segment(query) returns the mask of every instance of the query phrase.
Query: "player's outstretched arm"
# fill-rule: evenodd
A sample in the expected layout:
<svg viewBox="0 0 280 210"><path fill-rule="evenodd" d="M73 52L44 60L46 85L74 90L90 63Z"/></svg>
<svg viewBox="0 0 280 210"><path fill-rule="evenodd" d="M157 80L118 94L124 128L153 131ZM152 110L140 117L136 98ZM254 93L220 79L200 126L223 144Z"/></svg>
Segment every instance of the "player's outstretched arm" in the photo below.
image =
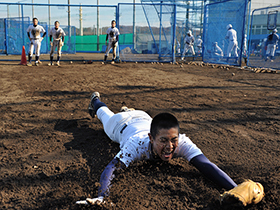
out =
<svg viewBox="0 0 280 210"><path fill-rule="evenodd" d="M84 204L88 205L88 204L92 205L97 204L99 205L100 204L104 201L104 197L109 195L109 189L111 185L111 181L113 180L114 176L114 171L120 169L127 167L125 165L125 164L120 161L116 158L114 158L106 167L102 173L100 179L100 186L98 192L98 197L96 198L90 199L92 198L88 198L85 200L77 201L76 204Z"/></svg>
<svg viewBox="0 0 280 210"><path fill-rule="evenodd" d="M223 171L219 168L215 164L211 162L202 154L197 156L196 156L190 160L190 163L193 165L203 174L209 179L219 186L224 188L227 190L229 190L237 186L237 184Z"/></svg>

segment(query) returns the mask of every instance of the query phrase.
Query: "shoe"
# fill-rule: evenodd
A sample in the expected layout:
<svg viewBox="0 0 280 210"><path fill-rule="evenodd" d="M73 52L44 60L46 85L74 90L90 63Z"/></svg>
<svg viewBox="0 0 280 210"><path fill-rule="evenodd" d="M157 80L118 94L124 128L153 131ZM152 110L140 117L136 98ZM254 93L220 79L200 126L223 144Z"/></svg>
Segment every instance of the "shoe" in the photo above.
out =
<svg viewBox="0 0 280 210"><path fill-rule="evenodd" d="M99 92L93 92L91 96L89 105L88 107L88 111L91 117L94 118L96 113L95 112L93 102L94 99L99 98L100 100L100 96Z"/></svg>
<svg viewBox="0 0 280 210"><path fill-rule="evenodd" d="M35 62L35 66L39 66L39 63L37 62Z"/></svg>
<svg viewBox="0 0 280 210"><path fill-rule="evenodd" d="M43 64L42 63L39 59L38 62L39 64Z"/></svg>
<svg viewBox="0 0 280 210"><path fill-rule="evenodd" d="M116 62L112 61L111 64L114 64Z"/></svg>
<svg viewBox="0 0 280 210"><path fill-rule="evenodd" d="M58 66L60 66L60 62L59 61L55 64Z"/></svg>
<svg viewBox="0 0 280 210"><path fill-rule="evenodd" d="M271 62L274 62L274 60L271 60Z"/></svg>
<svg viewBox="0 0 280 210"><path fill-rule="evenodd" d="M182 56L181 60L183 61L184 59Z"/></svg>
<svg viewBox="0 0 280 210"><path fill-rule="evenodd" d="M122 108L121 106L120 112L127 112L135 110L134 108L129 108L125 106L123 106Z"/></svg>
<svg viewBox="0 0 280 210"><path fill-rule="evenodd" d="M32 63L27 63L26 65L28 66L32 66Z"/></svg>
<svg viewBox="0 0 280 210"><path fill-rule="evenodd" d="M52 62L47 65L49 66L53 66L54 64Z"/></svg>

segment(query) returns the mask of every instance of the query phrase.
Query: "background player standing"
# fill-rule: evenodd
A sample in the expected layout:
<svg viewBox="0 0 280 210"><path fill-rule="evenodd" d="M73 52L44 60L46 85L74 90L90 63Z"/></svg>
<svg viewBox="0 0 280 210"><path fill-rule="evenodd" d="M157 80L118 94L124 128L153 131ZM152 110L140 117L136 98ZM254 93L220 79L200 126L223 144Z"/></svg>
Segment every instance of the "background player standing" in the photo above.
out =
<svg viewBox="0 0 280 210"><path fill-rule="evenodd" d="M237 34L236 30L233 29L231 24L228 24L226 28L227 28L228 31L227 32L225 39L228 39L229 41L227 52L227 56L230 57L231 57L231 53L233 50L234 54L234 57L238 58L238 54L237 49L238 49Z"/></svg>
<svg viewBox="0 0 280 210"><path fill-rule="evenodd" d="M190 30L187 33L187 35L184 39L184 44L185 42L184 49L184 50L182 54L181 60L184 60L185 54L190 50L193 56L195 55L194 49L193 46L194 42L194 38L191 31Z"/></svg>
<svg viewBox="0 0 280 210"><path fill-rule="evenodd" d="M202 40L200 35L196 37L198 38L195 40L196 49L196 53L199 55L203 54L202 53L202 46L203 40Z"/></svg>
<svg viewBox="0 0 280 210"><path fill-rule="evenodd" d="M27 66L32 66L31 62L34 48L35 48L35 64L37 67L39 63L42 63L39 60L40 53L41 43L46 34L45 30L42 26L38 25L38 20L35 16L35 18L33 18L33 25L30 25L27 30L27 34L30 41L29 51L28 56L28 61ZM43 33L43 35L41 38L41 33Z"/></svg>
<svg viewBox="0 0 280 210"><path fill-rule="evenodd" d="M267 45L266 57L265 61L267 61L267 60L270 55L271 62L273 62L274 57L276 49L277 44L279 40L279 36L275 33L277 33L277 29L274 29L272 33L267 37L266 45Z"/></svg>
<svg viewBox="0 0 280 210"><path fill-rule="evenodd" d="M55 63L59 66L60 65L61 51L62 47L64 44L64 39L66 34L65 33L63 29L59 27L60 25L59 21L55 21L54 25L56 26L52 28L50 32L50 42L51 48L50 57L50 61L49 65L53 65L53 55L56 48L57 48L57 63ZM53 38L53 42L52 40Z"/></svg>
<svg viewBox="0 0 280 210"><path fill-rule="evenodd" d="M104 58L104 62L106 62L108 56L111 49L113 48L113 55L111 64L112 63L113 65L116 57L116 49L118 45L119 35L120 35L119 30L114 26L116 26L116 22L117 21L113 20L111 22L111 27L107 29L106 43L107 47L106 52ZM107 45L107 43L108 39L109 41Z"/></svg>

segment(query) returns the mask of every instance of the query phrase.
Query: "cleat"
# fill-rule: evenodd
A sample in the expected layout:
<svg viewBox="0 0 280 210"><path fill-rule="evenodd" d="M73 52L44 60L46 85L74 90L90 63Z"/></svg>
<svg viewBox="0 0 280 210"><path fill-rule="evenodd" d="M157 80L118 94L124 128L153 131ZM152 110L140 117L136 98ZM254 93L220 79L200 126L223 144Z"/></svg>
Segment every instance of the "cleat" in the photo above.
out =
<svg viewBox="0 0 280 210"><path fill-rule="evenodd" d="M27 63L26 65L28 66L32 66L32 63Z"/></svg>
<svg viewBox="0 0 280 210"><path fill-rule="evenodd" d="M35 66L39 66L39 63L37 62L35 62Z"/></svg>
<svg viewBox="0 0 280 210"><path fill-rule="evenodd" d="M116 62L112 61L111 64L114 64Z"/></svg>
<svg viewBox="0 0 280 210"><path fill-rule="evenodd" d="M121 106L120 112L126 112L133 111L136 109L132 108L129 108L125 106L123 106L122 108Z"/></svg>
<svg viewBox="0 0 280 210"><path fill-rule="evenodd" d="M54 64L52 62L47 65L49 66L53 66Z"/></svg>
<svg viewBox="0 0 280 210"><path fill-rule="evenodd" d="M60 62L59 61L55 64L58 66L60 66Z"/></svg>
<svg viewBox="0 0 280 210"><path fill-rule="evenodd" d="M96 113L95 112L93 103L94 99L98 98L99 99L100 99L100 95L99 92L93 92L91 96L90 102L88 107L88 111L91 117L94 118Z"/></svg>

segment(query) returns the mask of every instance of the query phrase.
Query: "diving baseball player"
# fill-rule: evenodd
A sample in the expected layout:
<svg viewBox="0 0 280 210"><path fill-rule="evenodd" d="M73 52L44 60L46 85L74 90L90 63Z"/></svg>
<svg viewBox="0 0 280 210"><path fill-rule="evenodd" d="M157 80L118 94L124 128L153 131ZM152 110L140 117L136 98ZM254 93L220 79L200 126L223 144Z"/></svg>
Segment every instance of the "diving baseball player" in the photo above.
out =
<svg viewBox="0 0 280 210"><path fill-rule="evenodd" d="M64 39L66 35L63 29L59 27L60 25L59 21L55 21L54 25L56 26L52 28L50 32L50 42L51 48L50 57L50 61L49 66L53 65L53 57L55 49L57 48L57 66L61 65L60 64L61 52L62 47L64 44ZM52 40L53 38L53 42Z"/></svg>
<svg viewBox="0 0 280 210"><path fill-rule="evenodd" d="M104 58L104 62L106 62L108 56L111 49L113 48L113 53L112 62L110 63L114 64L116 57L116 50L118 45L119 35L120 35L119 31L116 27L116 22L117 21L113 20L111 22L111 27L107 29L106 43L107 47L106 52ZM107 42L108 40L108 44L107 46Z"/></svg>
<svg viewBox="0 0 280 210"><path fill-rule="evenodd" d="M27 34L30 41L29 51L28 56L28 61L27 66L32 66L31 62L34 49L35 47L35 65L38 66L40 62L39 60L41 44L42 41L46 35L46 31L45 30L42 26L38 25L38 20L37 18L33 18L33 25L30 25L27 30ZM43 33L43 35L41 38L41 33Z"/></svg>
<svg viewBox="0 0 280 210"><path fill-rule="evenodd" d="M266 45L267 45L266 57L265 61L267 61L269 56L270 56L271 62L273 62L276 49L277 44L279 40L279 36L275 33L277 33L277 29L274 29L272 33L267 37Z"/></svg>
<svg viewBox="0 0 280 210"><path fill-rule="evenodd" d="M193 46L194 42L194 38L191 31L190 30L187 32L187 36L184 39L184 44L185 42L184 49L184 50L181 57L181 60L184 60L185 54L190 50L193 56L195 55L194 49Z"/></svg>
<svg viewBox="0 0 280 210"><path fill-rule="evenodd" d="M231 24L228 24L226 28L227 28L228 31L227 32L225 39L228 39L229 41L227 52L227 57L231 57L231 53L233 50L234 56L234 57L238 58L238 51L237 53L238 45L237 38L237 34L236 30L233 29Z"/></svg>
<svg viewBox="0 0 280 210"><path fill-rule="evenodd" d="M111 182L114 177L114 171L123 168L128 167L133 161L144 160L165 161L167 162L174 158L182 157L188 161L208 178L218 185L228 190L234 189L237 185L229 176L214 164L207 159L199 148L184 134L179 134L179 123L175 116L168 113L163 113L159 114L152 119L145 111L130 109L126 107L122 107L122 112L115 114L106 106L106 104L100 101L100 95L98 92L94 92L91 97L91 100L88 108L89 114L93 117L97 116L98 119L102 122L104 130L107 135L111 140L120 144L120 151L115 157L107 166L101 175L100 182L100 187L98 191L98 197L93 199L89 198L85 200L77 201L76 204L99 204L104 201L104 197L109 195L109 193Z"/></svg>

